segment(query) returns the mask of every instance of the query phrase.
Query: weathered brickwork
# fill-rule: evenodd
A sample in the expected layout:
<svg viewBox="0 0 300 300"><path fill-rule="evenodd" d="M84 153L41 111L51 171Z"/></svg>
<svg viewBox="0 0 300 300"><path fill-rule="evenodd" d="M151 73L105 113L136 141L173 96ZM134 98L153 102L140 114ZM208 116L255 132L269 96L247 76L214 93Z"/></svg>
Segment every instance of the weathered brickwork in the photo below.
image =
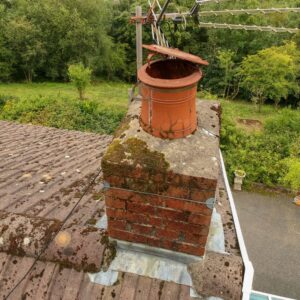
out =
<svg viewBox="0 0 300 300"><path fill-rule="evenodd" d="M134 169L121 163L118 167L106 161L104 171L104 179L109 183L110 188L105 195L106 211L108 218L108 228L109 236L113 238L163 248L194 255L202 256L204 253L211 219L212 209L207 206L205 202L209 199L215 197L217 182L216 180L180 175L172 172L160 173L155 174L153 170L146 170L136 167ZM112 175L109 170L118 171L116 175Z"/></svg>
<svg viewBox="0 0 300 300"><path fill-rule="evenodd" d="M208 140L210 147L207 151L210 156L203 157L199 156L199 165L194 161L190 173L177 171L172 160L176 161L176 157L171 159L157 148L153 147L157 140L153 141L145 139L141 134L141 139L136 133L140 130L136 128L134 136L130 131L117 137L108 149L102 161L104 180L109 183L110 188L105 193L106 212L108 219L108 231L111 238L158 247L175 251L200 256L204 255L213 209L206 202L215 198L217 185L218 169L215 163L219 144L217 137L205 136L201 133L193 138L198 139ZM169 151L167 142L163 140L165 152ZM126 128L135 126L134 122L127 125L122 125ZM185 140L191 144L190 149L194 145L193 140ZM170 145L170 151L173 151L174 145ZM180 150L174 148L174 155ZM194 172L195 164L199 169ZM214 120L218 124L218 117ZM185 152L189 147L185 146Z"/></svg>

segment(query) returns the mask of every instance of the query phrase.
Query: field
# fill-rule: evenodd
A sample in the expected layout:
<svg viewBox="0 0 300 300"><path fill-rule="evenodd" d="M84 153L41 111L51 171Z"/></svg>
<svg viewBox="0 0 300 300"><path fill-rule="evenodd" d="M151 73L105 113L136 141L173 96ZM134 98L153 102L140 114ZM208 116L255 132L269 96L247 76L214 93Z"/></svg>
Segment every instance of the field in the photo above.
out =
<svg viewBox="0 0 300 300"><path fill-rule="evenodd" d="M129 84L104 82L92 85L87 89L85 96L85 100L79 100L77 91L73 85L66 83L46 83L24 84L0 84L0 118L8 120L67 129L71 129L101 133L113 133L126 112L127 106L127 97Z"/></svg>
<svg viewBox="0 0 300 300"><path fill-rule="evenodd" d="M291 183L285 178L288 172L288 162L295 158L299 160L300 126L300 110L285 108L276 110L273 105L264 105L260 113L253 104L243 101L234 101L220 100L222 105L222 115L221 148L224 154L229 178L233 181L233 174L236 169L241 169L247 172L246 183L249 187L253 182L262 183L269 186L276 186L280 185L289 188ZM88 87L84 100L79 100L77 91L73 85L64 83L8 84L0 84L0 119L67 129L71 129L109 134L113 133L126 113L128 97L128 89L130 85L122 83L101 82ZM199 94L199 98L215 98L208 95Z"/></svg>
<svg viewBox="0 0 300 300"><path fill-rule="evenodd" d="M0 95L5 96L12 96L20 98L31 98L39 96L46 97L53 97L64 98L68 97L73 99L77 99L78 95L77 91L72 84L68 83L41 83L23 84L14 83L10 84L0 84ZM112 82L102 82L88 87L86 94L86 98L90 100L95 100L103 105L107 107L113 106L122 109L126 109L127 105L127 91L130 86L129 84Z"/></svg>

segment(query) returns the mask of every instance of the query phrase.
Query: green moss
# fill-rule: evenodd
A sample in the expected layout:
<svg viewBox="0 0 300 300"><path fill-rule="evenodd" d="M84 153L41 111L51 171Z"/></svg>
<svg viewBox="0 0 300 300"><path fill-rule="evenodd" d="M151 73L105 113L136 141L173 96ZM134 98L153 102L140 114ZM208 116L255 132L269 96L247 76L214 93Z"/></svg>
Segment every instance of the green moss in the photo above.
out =
<svg viewBox="0 0 300 300"><path fill-rule="evenodd" d="M120 139L115 139L108 149L102 161L102 165L104 173L108 172L109 173L111 172L110 168L111 164L120 165L124 164L133 168L140 167L146 170L155 170L155 172L161 172L165 173L169 167L169 163L165 159L164 154L157 151L151 151L147 146L146 142L136 138L130 138L122 143Z"/></svg>
<svg viewBox="0 0 300 300"><path fill-rule="evenodd" d="M104 200L104 196L101 190L100 192L96 192L92 195L92 199L94 200L98 200L103 201Z"/></svg>
<svg viewBox="0 0 300 300"><path fill-rule="evenodd" d="M111 242L106 234L104 234L101 238L101 244L104 245L105 245L105 249L103 253L102 261L101 266L102 270L106 272L108 269L111 263L114 259L116 256L116 251L117 253L116 246L116 242L114 241Z"/></svg>
<svg viewBox="0 0 300 300"><path fill-rule="evenodd" d="M114 137L117 138L122 137L122 134L131 127L129 125L131 118L127 116L128 117L125 117L123 121L122 121L120 125L115 132Z"/></svg>
<svg viewBox="0 0 300 300"><path fill-rule="evenodd" d="M86 225L95 225L97 222L98 221L94 218L89 219L86 223Z"/></svg>

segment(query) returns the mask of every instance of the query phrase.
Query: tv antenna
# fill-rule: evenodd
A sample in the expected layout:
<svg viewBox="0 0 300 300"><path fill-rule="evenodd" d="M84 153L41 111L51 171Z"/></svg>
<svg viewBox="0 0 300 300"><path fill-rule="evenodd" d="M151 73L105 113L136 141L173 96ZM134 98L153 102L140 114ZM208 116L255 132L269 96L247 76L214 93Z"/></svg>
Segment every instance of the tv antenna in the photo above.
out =
<svg viewBox="0 0 300 300"><path fill-rule="evenodd" d="M163 20L172 20L176 23L181 23L186 24L188 20L192 18L197 21L197 25L201 28L224 29L235 30L258 31L262 31L278 33L297 33L300 29L298 28L292 28L268 26L251 25L241 24L234 24L210 22L201 22L202 17L211 16L219 16L228 15L232 16L245 14L246 15L262 14L262 15L278 13L300 13L300 8L267 8L245 9L204 10L200 8L206 4L226 2L230 0L196 0L190 10L182 13L178 12L171 13L167 12L168 7L172 0L165 0L163 4L161 4L162 0L148 0L149 9L146 16L138 15L132 19L141 23L142 24L151 24L152 40L158 45L168 47L170 46L161 26Z"/></svg>

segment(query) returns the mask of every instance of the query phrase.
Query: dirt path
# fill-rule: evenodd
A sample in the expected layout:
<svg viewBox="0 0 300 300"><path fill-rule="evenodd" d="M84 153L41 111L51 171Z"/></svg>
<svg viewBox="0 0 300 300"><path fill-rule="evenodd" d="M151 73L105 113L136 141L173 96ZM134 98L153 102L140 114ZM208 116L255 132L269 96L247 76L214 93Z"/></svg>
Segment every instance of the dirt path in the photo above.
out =
<svg viewBox="0 0 300 300"><path fill-rule="evenodd" d="M300 208L293 204L291 199L285 196L269 196L245 192L235 192L234 197L246 245L255 270L254 289L260 291L282 296L300 299Z"/></svg>

